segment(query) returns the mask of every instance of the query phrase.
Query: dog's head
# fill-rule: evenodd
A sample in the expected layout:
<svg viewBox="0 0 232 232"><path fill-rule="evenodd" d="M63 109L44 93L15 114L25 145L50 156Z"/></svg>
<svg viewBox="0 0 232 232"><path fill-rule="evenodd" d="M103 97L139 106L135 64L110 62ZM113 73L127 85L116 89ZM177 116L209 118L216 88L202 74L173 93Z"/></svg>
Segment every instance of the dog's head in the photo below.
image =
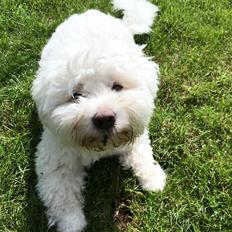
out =
<svg viewBox="0 0 232 232"><path fill-rule="evenodd" d="M32 94L36 102L40 118L43 124L63 141L89 150L100 151L110 150L133 142L135 138L142 134L145 128L148 124L154 107L153 101L157 88L157 78L158 68L156 64L141 56L137 59L128 57L118 57L110 58L104 57L97 59L90 59L87 54L83 57L73 58L65 62L54 61L54 63L41 60L37 78L33 83Z"/></svg>

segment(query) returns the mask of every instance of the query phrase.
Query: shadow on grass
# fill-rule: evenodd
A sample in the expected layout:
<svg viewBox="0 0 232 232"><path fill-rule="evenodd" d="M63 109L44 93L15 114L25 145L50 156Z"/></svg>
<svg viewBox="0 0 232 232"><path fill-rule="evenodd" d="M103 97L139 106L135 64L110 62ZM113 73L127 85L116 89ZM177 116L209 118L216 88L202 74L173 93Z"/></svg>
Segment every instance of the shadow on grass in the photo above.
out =
<svg viewBox="0 0 232 232"><path fill-rule="evenodd" d="M42 126L40 122L39 121L37 113L35 108L33 108L31 112L30 119L30 137L31 141L30 148L31 153L29 155L29 172L26 180L27 184L27 189L26 202L27 206L25 210L26 225L25 226L22 231L29 232L43 232L48 231L47 224L47 219L45 213L45 208L39 199L37 194L36 191L36 186L37 180L35 172L35 166L34 162L36 147L40 140L40 138L42 131Z"/></svg>
<svg viewBox="0 0 232 232"><path fill-rule="evenodd" d="M116 157L110 157L97 162L88 170L88 176L86 182L86 189L84 193L85 197L85 209L84 209L88 224L85 232L94 232L98 231L105 232L118 232L119 230L116 222L122 223L119 216L115 217L114 215L121 199L122 190L121 181L125 173L120 167ZM36 183L37 181L35 172L34 155L36 147L39 142L42 131L42 127L39 121L36 110L34 108L31 114L31 123L30 127L31 133L31 153L29 159L29 168L30 170L27 177L27 195L25 213L26 225L20 230L26 232L56 232L55 228L48 229L47 224L47 219L45 213L45 209L36 192Z"/></svg>
<svg viewBox="0 0 232 232"><path fill-rule="evenodd" d="M88 225L85 232L93 232L97 231L106 232L115 232L119 231L114 218L114 213L120 199L121 191L120 192L121 187L120 185L122 176L120 167L118 163L116 157L112 158L109 158L96 162L94 166L88 172L89 176L86 187L85 200L86 198L85 212L87 219Z"/></svg>
<svg viewBox="0 0 232 232"><path fill-rule="evenodd" d="M135 35L134 37L135 43L140 45L147 44L148 40L150 35L146 34L142 34L140 35Z"/></svg>

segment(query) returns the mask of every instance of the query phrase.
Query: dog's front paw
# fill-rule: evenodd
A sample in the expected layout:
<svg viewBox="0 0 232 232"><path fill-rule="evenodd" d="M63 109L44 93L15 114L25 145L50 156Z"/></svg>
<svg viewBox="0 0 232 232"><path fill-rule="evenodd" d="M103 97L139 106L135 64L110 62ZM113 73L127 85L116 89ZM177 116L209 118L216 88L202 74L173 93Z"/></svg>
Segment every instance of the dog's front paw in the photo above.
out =
<svg viewBox="0 0 232 232"><path fill-rule="evenodd" d="M142 190L151 191L162 191L164 189L166 181L166 175L165 173L160 166L157 166L151 171L150 172L146 178L141 181L141 187L144 189Z"/></svg>
<svg viewBox="0 0 232 232"><path fill-rule="evenodd" d="M61 232L82 232L84 229L86 225L86 221L84 215L79 213L75 214L74 214L63 216L62 217L60 221L59 219L58 226L58 231Z"/></svg>

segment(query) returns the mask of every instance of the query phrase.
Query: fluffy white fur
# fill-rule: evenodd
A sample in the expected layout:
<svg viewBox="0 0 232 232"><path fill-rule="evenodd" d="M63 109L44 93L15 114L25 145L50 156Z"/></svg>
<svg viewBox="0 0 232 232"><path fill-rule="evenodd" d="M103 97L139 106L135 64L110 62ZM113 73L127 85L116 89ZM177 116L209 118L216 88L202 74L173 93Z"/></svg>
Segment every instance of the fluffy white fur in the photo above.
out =
<svg viewBox="0 0 232 232"><path fill-rule="evenodd" d="M133 33L144 33L148 32L158 8L145 0L113 0L115 8L124 10L124 19L120 20L95 10L90 10L80 15L74 14L58 27L42 51L37 77L33 83L32 92L44 130L41 141L37 147L36 160L36 172L38 176L38 192L46 207L50 225L56 224L60 232L75 232L82 231L86 224L82 208L84 203L82 193L84 186L83 179L85 175L84 168L100 158L114 154L119 154L122 165L126 168L131 168L138 179L143 189L154 191L163 190L165 183L165 173L154 159L147 131L147 127L154 108L153 100L156 96L158 81L158 66L143 54L143 46L136 45L133 38ZM97 129L93 124L92 119L102 108L112 111L115 116L115 124L110 132ZM120 91L115 91L112 87L116 83L124 88Z"/></svg>
<svg viewBox="0 0 232 232"><path fill-rule="evenodd" d="M114 8L117 9L122 9L124 12L123 21L124 23L133 34L141 34L150 32L150 28L152 24L154 19L157 15L158 10L159 11L158 7L145 0L113 0Z"/></svg>

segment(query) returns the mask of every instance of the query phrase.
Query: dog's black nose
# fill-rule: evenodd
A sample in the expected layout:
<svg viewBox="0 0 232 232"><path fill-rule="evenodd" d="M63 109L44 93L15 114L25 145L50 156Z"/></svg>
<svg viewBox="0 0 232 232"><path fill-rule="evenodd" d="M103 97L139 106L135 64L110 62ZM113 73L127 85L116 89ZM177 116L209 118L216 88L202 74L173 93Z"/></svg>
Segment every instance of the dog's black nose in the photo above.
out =
<svg viewBox="0 0 232 232"><path fill-rule="evenodd" d="M92 121L96 128L103 130L107 130L112 128L114 126L115 122L115 113L110 110L104 110L97 113L93 116Z"/></svg>

